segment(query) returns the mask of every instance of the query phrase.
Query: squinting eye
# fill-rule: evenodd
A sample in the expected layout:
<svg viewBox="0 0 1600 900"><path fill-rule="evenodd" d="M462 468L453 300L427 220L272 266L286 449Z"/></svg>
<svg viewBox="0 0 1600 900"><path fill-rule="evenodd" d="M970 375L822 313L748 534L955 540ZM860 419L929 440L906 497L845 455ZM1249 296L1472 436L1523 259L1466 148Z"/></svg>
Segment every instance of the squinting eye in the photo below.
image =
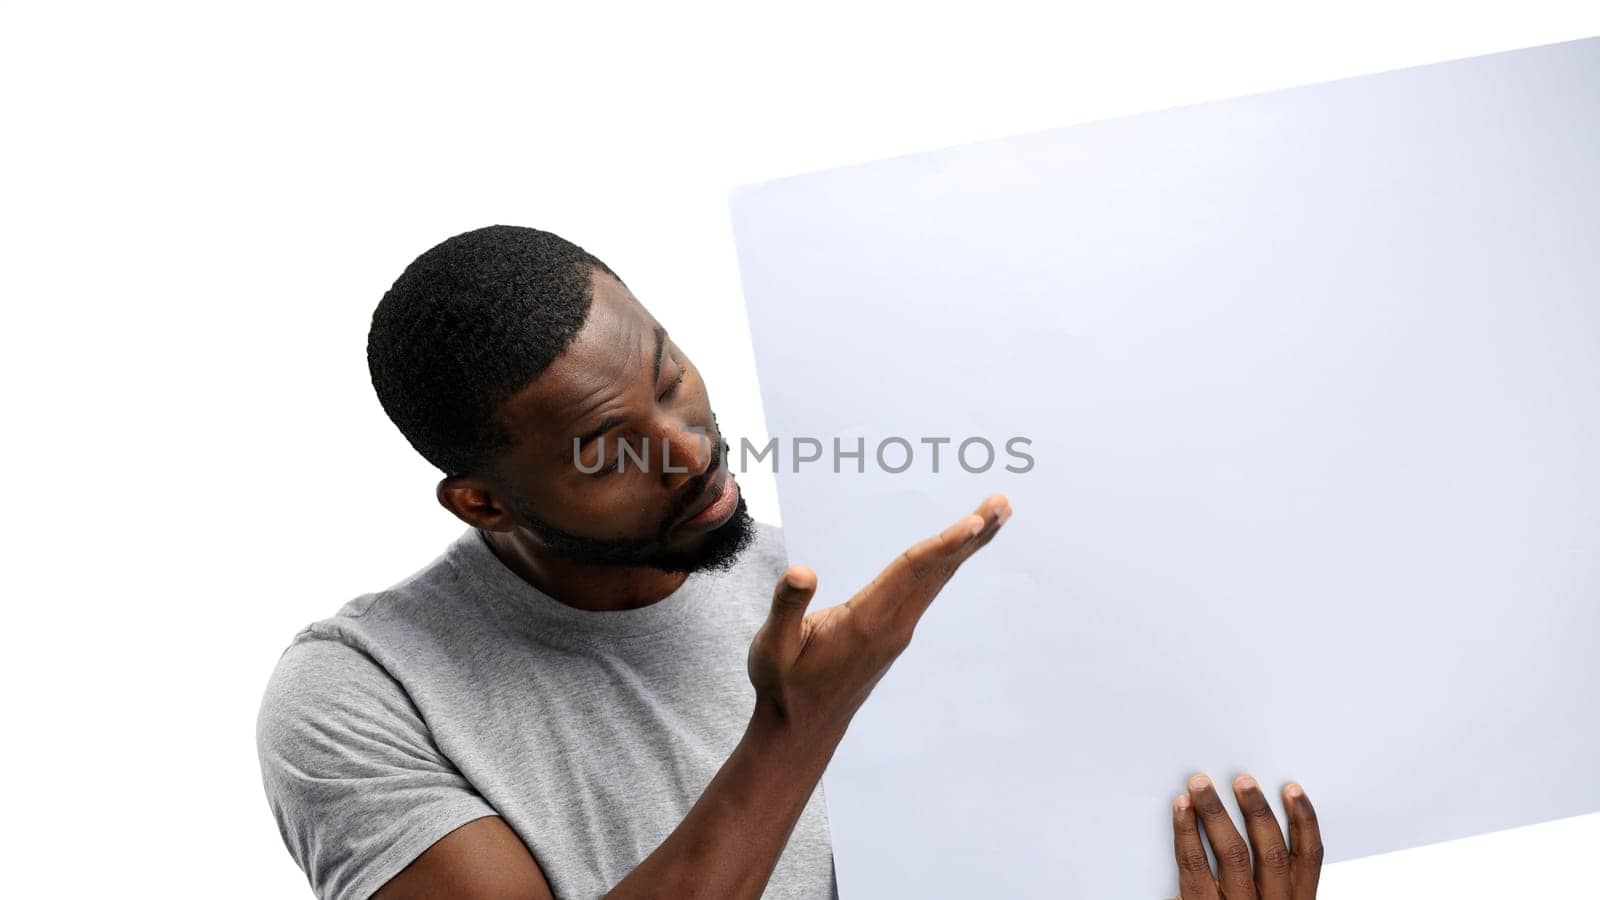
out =
<svg viewBox="0 0 1600 900"><path fill-rule="evenodd" d="M681 371L678 376L657 399L664 400L669 399L673 396L684 379L686 373Z"/></svg>

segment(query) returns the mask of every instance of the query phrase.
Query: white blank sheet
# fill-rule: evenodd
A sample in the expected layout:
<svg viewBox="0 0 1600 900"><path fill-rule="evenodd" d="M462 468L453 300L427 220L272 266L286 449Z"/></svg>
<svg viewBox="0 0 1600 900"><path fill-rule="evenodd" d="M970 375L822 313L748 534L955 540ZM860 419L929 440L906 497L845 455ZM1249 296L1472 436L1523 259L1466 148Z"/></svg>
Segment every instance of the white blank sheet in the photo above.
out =
<svg viewBox="0 0 1600 900"><path fill-rule="evenodd" d="M1600 39L1591 39L997 140L739 187L730 203L769 431L780 440L779 494L790 558L819 571L817 608L844 600L910 542L950 523L993 490L1005 491L1017 510L1003 534L951 582L855 721L823 779L844 898L1157 898L1177 893L1168 808L1192 772L1207 771L1224 787L1248 770L1273 798L1288 779L1304 783L1319 811L1331 862L1600 810L1600 553ZM978 435L1002 453L989 473L969 474L951 459L956 442ZM915 464L902 475L882 472L872 454L891 435L916 444ZM1004 440L1030 437L1031 472L1004 472ZM864 438L866 472L830 464L834 437L849 451ZM819 438L825 459L791 469L792 438ZM933 475L920 437L951 436Z"/></svg>

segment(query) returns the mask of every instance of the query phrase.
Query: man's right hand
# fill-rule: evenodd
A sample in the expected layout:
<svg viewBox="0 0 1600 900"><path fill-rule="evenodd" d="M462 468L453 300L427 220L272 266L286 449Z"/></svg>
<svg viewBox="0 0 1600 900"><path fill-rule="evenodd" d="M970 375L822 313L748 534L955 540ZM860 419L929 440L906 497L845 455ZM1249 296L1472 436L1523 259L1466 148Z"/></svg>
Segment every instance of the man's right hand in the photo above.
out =
<svg viewBox="0 0 1600 900"><path fill-rule="evenodd" d="M837 741L873 688L908 645L919 619L960 565L989 542L1012 513L1005 496L997 494L986 499L976 510L940 533L917 543L901 554L868 585L844 603L809 614L805 611L817 587L816 575L806 566L790 566L778 582L768 619L756 633L748 655L748 673L757 693L757 715L767 715L794 731Z"/></svg>

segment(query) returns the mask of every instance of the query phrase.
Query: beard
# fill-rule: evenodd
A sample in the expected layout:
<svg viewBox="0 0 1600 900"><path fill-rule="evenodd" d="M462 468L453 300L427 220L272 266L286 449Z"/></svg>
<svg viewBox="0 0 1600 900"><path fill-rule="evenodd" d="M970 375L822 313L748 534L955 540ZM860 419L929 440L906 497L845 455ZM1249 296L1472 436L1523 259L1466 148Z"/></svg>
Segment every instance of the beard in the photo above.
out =
<svg viewBox="0 0 1600 900"><path fill-rule="evenodd" d="M514 492L504 491L507 502L551 554L571 563L608 568L652 568L669 572L689 574L702 570L726 571L755 538L755 522L749 515L742 491L729 521L702 536L699 545L689 550L670 548L668 541L672 526L687 508L687 503L696 498L720 465L725 447L719 438L713 445L713 459L708 471L695 479L684 493L686 501L675 504L655 539L601 539L574 534L548 523L534 513L530 505Z"/></svg>
<svg viewBox="0 0 1600 900"><path fill-rule="evenodd" d="M700 546L687 550L673 549L660 540L600 539L578 535L562 530L532 515L519 498L511 503L526 523L528 529L537 535L551 554L569 562L591 566L625 568L652 568L670 572L690 574L701 570L726 571L755 538L755 523L748 513L742 494L730 519L715 530L703 534Z"/></svg>

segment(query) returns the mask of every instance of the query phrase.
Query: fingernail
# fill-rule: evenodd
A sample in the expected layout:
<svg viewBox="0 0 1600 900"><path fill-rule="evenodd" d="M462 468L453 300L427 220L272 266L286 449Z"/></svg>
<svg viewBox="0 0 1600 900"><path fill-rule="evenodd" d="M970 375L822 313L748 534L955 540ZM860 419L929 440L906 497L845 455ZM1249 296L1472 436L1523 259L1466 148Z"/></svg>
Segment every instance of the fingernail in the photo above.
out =
<svg viewBox="0 0 1600 900"><path fill-rule="evenodd" d="M1250 775L1245 775L1237 779L1236 783L1239 789L1243 791L1247 791L1254 790L1257 786L1257 782Z"/></svg>
<svg viewBox="0 0 1600 900"><path fill-rule="evenodd" d="M1189 807L1189 798L1187 794L1182 794L1177 796L1175 801L1176 805L1180 811L1187 811Z"/></svg>
<svg viewBox="0 0 1600 900"><path fill-rule="evenodd" d="M1304 795L1303 789L1296 783L1291 782L1286 789L1286 794L1292 799L1297 799Z"/></svg>
<svg viewBox="0 0 1600 900"><path fill-rule="evenodd" d="M1211 783L1208 777L1204 775L1200 775L1190 779L1190 791L1204 791L1210 787Z"/></svg>
<svg viewBox="0 0 1600 900"><path fill-rule="evenodd" d="M972 527L970 531L970 535L974 536L981 532L985 525L984 521L980 518L977 524Z"/></svg>

